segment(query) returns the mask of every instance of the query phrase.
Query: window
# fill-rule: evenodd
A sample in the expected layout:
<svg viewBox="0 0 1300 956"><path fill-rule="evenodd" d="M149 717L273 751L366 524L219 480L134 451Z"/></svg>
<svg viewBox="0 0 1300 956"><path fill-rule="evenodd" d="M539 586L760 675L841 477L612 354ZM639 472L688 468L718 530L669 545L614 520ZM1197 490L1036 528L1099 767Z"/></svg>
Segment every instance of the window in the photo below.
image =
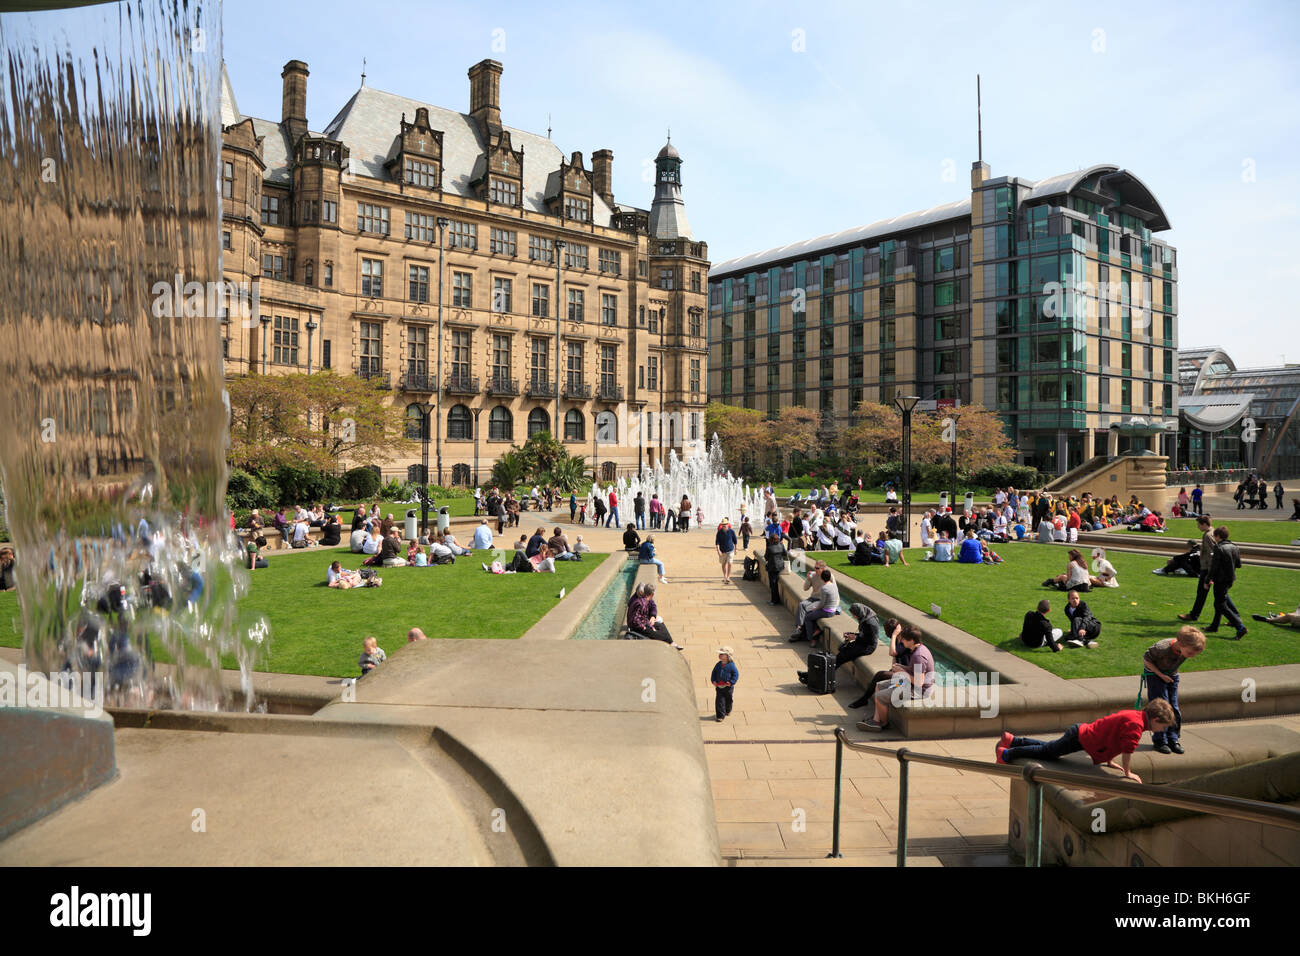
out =
<svg viewBox="0 0 1300 956"><path fill-rule="evenodd" d="M323 283L325 287L333 287L333 264L328 262L323 265Z"/></svg>
<svg viewBox="0 0 1300 956"><path fill-rule="evenodd" d="M222 191L223 198L233 198L234 174L233 162L223 162Z"/></svg>
<svg viewBox="0 0 1300 956"><path fill-rule="evenodd" d="M882 312L887 314L892 313L896 306L896 286L892 284L888 284L880 288L880 303Z"/></svg>
<svg viewBox="0 0 1300 956"><path fill-rule="evenodd" d="M363 259L361 263L361 294L372 298L383 297L383 264L382 260Z"/></svg>
<svg viewBox="0 0 1300 956"><path fill-rule="evenodd" d="M571 288L567 290L568 320L576 322L583 322L585 309L585 294L584 290Z"/></svg>
<svg viewBox="0 0 1300 956"><path fill-rule="evenodd" d="M358 232L389 235L389 223L390 211L388 207L358 202L357 207L357 228Z"/></svg>
<svg viewBox="0 0 1300 956"><path fill-rule="evenodd" d="M477 250L477 225L452 220L447 230L447 244L449 248L462 248L470 250Z"/></svg>
<svg viewBox="0 0 1300 956"><path fill-rule="evenodd" d="M528 434L529 438L541 432L549 432L550 428L549 416L545 410L539 407L531 410L529 414L527 424Z"/></svg>
<svg viewBox="0 0 1300 956"><path fill-rule="evenodd" d="M285 278L285 258L283 255L268 253L262 254L262 263L263 267L262 272L263 277L268 278L282 280Z"/></svg>
<svg viewBox="0 0 1300 956"><path fill-rule="evenodd" d="M934 288L934 307L939 308L953 305L960 299L960 282L954 281L935 283Z"/></svg>
<svg viewBox="0 0 1300 956"><path fill-rule="evenodd" d="M997 371L1014 371L1017 367L1018 352L1016 339L998 339L996 349Z"/></svg>
<svg viewBox="0 0 1300 956"><path fill-rule="evenodd" d="M570 268L587 269L589 261L589 247L585 244L569 242L566 248L565 257L565 267Z"/></svg>
<svg viewBox="0 0 1300 956"><path fill-rule="evenodd" d="M331 356L331 340L322 340L322 361L321 365L322 369L328 369L332 367Z"/></svg>
<svg viewBox="0 0 1300 956"><path fill-rule="evenodd" d="M328 200L321 201L321 221L328 223L337 223L338 219L338 205L336 201Z"/></svg>
<svg viewBox="0 0 1300 956"><path fill-rule="evenodd" d="M961 316L951 315L936 318L935 340L945 340L959 338L961 334Z"/></svg>
<svg viewBox="0 0 1300 956"><path fill-rule="evenodd" d="M1168 412L1173 411L1173 396L1172 385L1167 384L1163 386L1163 409Z"/></svg>
<svg viewBox="0 0 1300 956"><path fill-rule="evenodd" d="M621 274L621 254L617 251L601 249L598 255L599 271L602 273L609 273L617 276Z"/></svg>
<svg viewBox="0 0 1300 956"><path fill-rule="evenodd" d="M435 188L437 184L436 168L434 164L407 157L404 164L404 176L406 184L428 188Z"/></svg>
<svg viewBox="0 0 1300 956"><path fill-rule="evenodd" d="M699 393L701 384L701 360L697 358L690 359L689 378L689 385L691 393Z"/></svg>
<svg viewBox="0 0 1300 956"><path fill-rule="evenodd" d="M273 362L277 364L298 365L298 349L299 321L297 317L278 316L274 316L273 332L273 343L274 349Z"/></svg>
<svg viewBox="0 0 1300 956"><path fill-rule="evenodd" d="M566 197L565 202L565 218L581 222L586 222L590 221L590 201L586 199L574 197Z"/></svg>
<svg viewBox="0 0 1300 956"><path fill-rule="evenodd" d="M490 234L490 253L512 256L517 256L517 233L512 230L493 229Z"/></svg>
<svg viewBox="0 0 1300 956"><path fill-rule="evenodd" d="M519 185L513 181L500 179L494 177L490 180L489 197L490 202L512 206L519 206Z"/></svg>
<svg viewBox="0 0 1300 956"><path fill-rule="evenodd" d="M1132 346L1128 343L1121 343L1121 367L1126 372L1132 372Z"/></svg>
<svg viewBox="0 0 1300 956"><path fill-rule="evenodd" d="M451 364L451 378L458 381L467 381L470 375L471 359L471 350L472 332L465 330L453 330L452 335Z"/></svg>
<svg viewBox="0 0 1300 956"><path fill-rule="evenodd" d="M472 283L473 277L472 273L452 272L452 306L459 308L472 308Z"/></svg>
<svg viewBox="0 0 1300 956"><path fill-rule="evenodd" d="M512 279L494 276L493 281L493 290L492 311L499 313L508 313L512 311Z"/></svg>
<svg viewBox="0 0 1300 956"><path fill-rule="evenodd" d="M409 301L419 303L427 303L429 294L429 271L428 267L412 265L408 267L409 293Z"/></svg>
<svg viewBox="0 0 1300 956"><path fill-rule="evenodd" d="M648 361L647 390L656 391L659 387L658 383L659 357L655 355L649 355ZM723 371L724 376L730 373L727 371ZM723 391L731 390L728 388Z"/></svg>
<svg viewBox="0 0 1300 956"><path fill-rule="evenodd" d="M659 276L658 287L667 290L671 290L675 288L675 270L670 268L663 268L659 270Z"/></svg>
<svg viewBox="0 0 1300 956"><path fill-rule="evenodd" d="M653 306L649 309L649 325L648 330L650 334L657 334L659 327L659 309ZM724 317L723 338L729 338L730 334L730 316Z"/></svg>
<svg viewBox="0 0 1300 956"><path fill-rule="evenodd" d="M954 349L936 352L936 367L935 372L940 375L957 374L962 371L962 352Z"/></svg>
<svg viewBox="0 0 1300 956"><path fill-rule="evenodd" d="M549 340L541 338L531 338L531 357L530 362L531 380L534 387L538 387L548 382L548 366Z"/></svg>
<svg viewBox="0 0 1300 956"><path fill-rule="evenodd" d="M955 253L955 247L949 246L933 250L933 268L935 273L951 271L954 267Z"/></svg>
<svg viewBox="0 0 1300 956"><path fill-rule="evenodd" d="M494 379L505 380L509 378L511 373L511 359L512 337L504 334L492 334L492 374Z"/></svg>
<svg viewBox="0 0 1300 956"><path fill-rule="evenodd" d="M585 419L581 411L574 409L566 411L564 429L564 441L583 441L585 437Z"/></svg>
<svg viewBox="0 0 1300 956"><path fill-rule="evenodd" d="M434 215L418 214L407 212L405 218L404 237L409 240L431 243L436 241L436 224Z"/></svg>
<svg viewBox="0 0 1300 956"><path fill-rule="evenodd" d="M228 251L232 249L232 237L230 231L223 231L222 236L222 249Z"/></svg>
<svg viewBox="0 0 1300 956"><path fill-rule="evenodd" d="M529 240L529 261L540 261L548 263L554 263L554 239L530 235Z"/></svg>
<svg viewBox="0 0 1300 956"><path fill-rule="evenodd" d="M580 388L583 384L584 346L582 342L569 342L566 347L567 351L567 365L566 388Z"/></svg>
<svg viewBox="0 0 1300 956"><path fill-rule="evenodd" d="M703 335L703 318L702 311L694 308L689 315L689 335L697 337Z"/></svg>
<svg viewBox="0 0 1300 956"><path fill-rule="evenodd" d="M896 353L892 351L882 353L880 360L881 370L881 376L892 376L896 374Z"/></svg>
<svg viewBox="0 0 1300 956"><path fill-rule="evenodd" d="M691 291L696 292L702 291L701 282L701 274L697 271L691 271Z"/></svg>
<svg viewBox="0 0 1300 956"><path fill-rule="evenodd" d="M319 217L319 200L303 200L299 202L298 219L298 224L316 223Z"/></svg>
<svg viewBox="0 0 1300 956"><path fill-rule="evenodd" d="M1104 408L1110 404L1110 379L1107 377L1100 377L1098 381L1098 403L1100 407Z"/></svg>
<svg viewBox="0 0 1300 956"><path fill-rule="evenodd" d="M427 356L429 331L427 327L411 325L406 327L407 347L407 377L413 379L424 379L427 375Z"/></svg>
<svg viewBox="0 0 1300 956"><path fill-rule="evenodd" d="M698 412L692 412L690 419L690 436L693 441L699 439L700 421L700 417Z"/></svg>
<svg viewBox="0 0 1300 956"><path fill-rule="evenodd" d="M409 404L405 410L406 432L406 438L413 440L427 440L429 436L427 419L423 408L417 404Z"/></svg>
<svg viewBox="0 0 1300 956"><path fill-rule="evenodd" d="M448 437L452 440L468 440L473 438L473 429L471 413L468 407L462 404L456 404L449 410L447 423L448 427Z"/></svg>
<svg viewBox="0 0 1300 956"><path fill-rule="evenodd" d="M548 317L549 313L549 286L539 283L532 283L531 315L539 317Z"/></svg>
<svg viewBox="0 0 1300 956"><path fill-rule="evenodd" d="M1128 379L1121 379L1121 407L1123 411L1129 411L1131 408L1132 382Z"/></svg>
<svg viewBox="0 0 1300 956"><path fill-rule="evenodd" d="M616 389L617 377L617 348L613 345L601 345L600 372L599 386L602 392L609 393Z"/></svg>
<svg viewBox="0 0 1300 956"><path fill-rule="evenodd" d="M310 286L314 285L314 264L310 260L304 265L303 276L304 285Z"/></svg>
<svg viewBox="0 0 1300 956"><path fill-rule="evenodd" d="M834 377L834 358L824 358L820 360L819 367L820 380L823 385L830 385Z"/></svg>
<svg viewBox="0 0 1300 956"><path fill-rule="evenodd" d="M382 368L382 324L375 322L363 322L359 324L359 338L360 350L359 369L362 374L378 374Z"/></svg>
<svg viewBox="0 0 1300 956"><path fill-rule="evenodd" d="M613 326L617 325L618 318L617 305L617 296L612 294L602 294L601 299L601 324L608 326Z"/></svg>
<svg viewBox="0 0 1300 956"><path fill-rule="evenodd" d="M498 405L491 410L489 418L489 441L513 441L513 420L510 412L506 407Z"/></svg>

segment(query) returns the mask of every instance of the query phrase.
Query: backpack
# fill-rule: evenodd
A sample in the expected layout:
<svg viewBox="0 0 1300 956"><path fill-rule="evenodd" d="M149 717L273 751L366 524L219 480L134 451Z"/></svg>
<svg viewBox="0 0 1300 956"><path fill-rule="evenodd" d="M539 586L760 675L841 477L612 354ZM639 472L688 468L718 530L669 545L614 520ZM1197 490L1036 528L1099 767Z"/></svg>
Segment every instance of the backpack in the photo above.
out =
<svg viewBox="0 0 1300 956"><path fill-rule="evenodd" d="M743 567L743 580L750 581L756 581L760 580L759 565L759 560L754 557L747 556L744 560Z"/></svg>

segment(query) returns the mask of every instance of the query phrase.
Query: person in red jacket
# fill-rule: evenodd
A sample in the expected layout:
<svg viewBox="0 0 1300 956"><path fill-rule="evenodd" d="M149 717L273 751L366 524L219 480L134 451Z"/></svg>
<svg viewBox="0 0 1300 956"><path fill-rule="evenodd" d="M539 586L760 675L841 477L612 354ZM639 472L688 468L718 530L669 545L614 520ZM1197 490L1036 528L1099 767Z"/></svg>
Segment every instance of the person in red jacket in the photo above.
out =
<svg viewBox="0 0 1300 956"><path fill-rule="evenodd" d="M1147 704L1143 711L1129 710L1120 711L1090 723L1073 725L1062 737L1050 742L1014 736L1006 732L995 746L996 759L1005 764L1019 758L1050 760L1083 750L1087 752L1095 764L1121 770L1126 778L1141 784L1141 778L1129 768L1143 731L1158 733L1168 730L1176 721L1172 707L1164 699L1156 699ZM1116 766L1114 761L1118 755L1123 766Z"/></svg>

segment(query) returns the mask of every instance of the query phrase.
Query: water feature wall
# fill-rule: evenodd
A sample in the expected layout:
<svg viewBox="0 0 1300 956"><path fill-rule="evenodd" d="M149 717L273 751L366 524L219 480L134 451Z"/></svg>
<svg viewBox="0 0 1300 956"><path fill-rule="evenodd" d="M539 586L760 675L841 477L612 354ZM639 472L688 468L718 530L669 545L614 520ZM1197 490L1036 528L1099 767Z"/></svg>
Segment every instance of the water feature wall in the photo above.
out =
<svg viewBox="0 0 1300 956"><path fill-rule="evenodd" d="M238 619L235 600L248 584L225 508L227 415L224 407L220 321L225 308L220 259L220 148L221 3L138 1L0 16L0 275L0 368L9 396L0 424L0 472L17 563L26 662L30 670L95 674L118 704L210 708L222 704L217 668L223 655L235 658L247 678L266 626ZM176 665L166 681L154 665L160 656Z"/></svg>

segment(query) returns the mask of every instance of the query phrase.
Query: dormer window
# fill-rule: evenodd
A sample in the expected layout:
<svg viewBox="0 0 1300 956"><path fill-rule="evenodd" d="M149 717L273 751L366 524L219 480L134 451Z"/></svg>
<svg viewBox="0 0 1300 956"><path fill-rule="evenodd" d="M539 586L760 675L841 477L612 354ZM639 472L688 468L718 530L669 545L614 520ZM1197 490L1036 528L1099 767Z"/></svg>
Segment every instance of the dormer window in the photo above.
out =
<svg viewBox="0 0 1300 956"><path fill-rule="evenodd" d="M436 188L437 182L436 168L434 164L407 157L404 166L404 181L406 185L418 186L426 188Z"/></svg>
<svg viewBox="0 0 1300 956"><path fill-rule="evenodd" d="M591 205L589 200L576 197L565 197L565 218L581 222L589 222L591 218Z"/></svg>
<svg viewBox="0 0 1300 956"><path fill-rule="evenodd" d="M519 206L519 185L515 182L508 180L492 177L490 181L489 200L494 203L512 206Z"/></svg>

